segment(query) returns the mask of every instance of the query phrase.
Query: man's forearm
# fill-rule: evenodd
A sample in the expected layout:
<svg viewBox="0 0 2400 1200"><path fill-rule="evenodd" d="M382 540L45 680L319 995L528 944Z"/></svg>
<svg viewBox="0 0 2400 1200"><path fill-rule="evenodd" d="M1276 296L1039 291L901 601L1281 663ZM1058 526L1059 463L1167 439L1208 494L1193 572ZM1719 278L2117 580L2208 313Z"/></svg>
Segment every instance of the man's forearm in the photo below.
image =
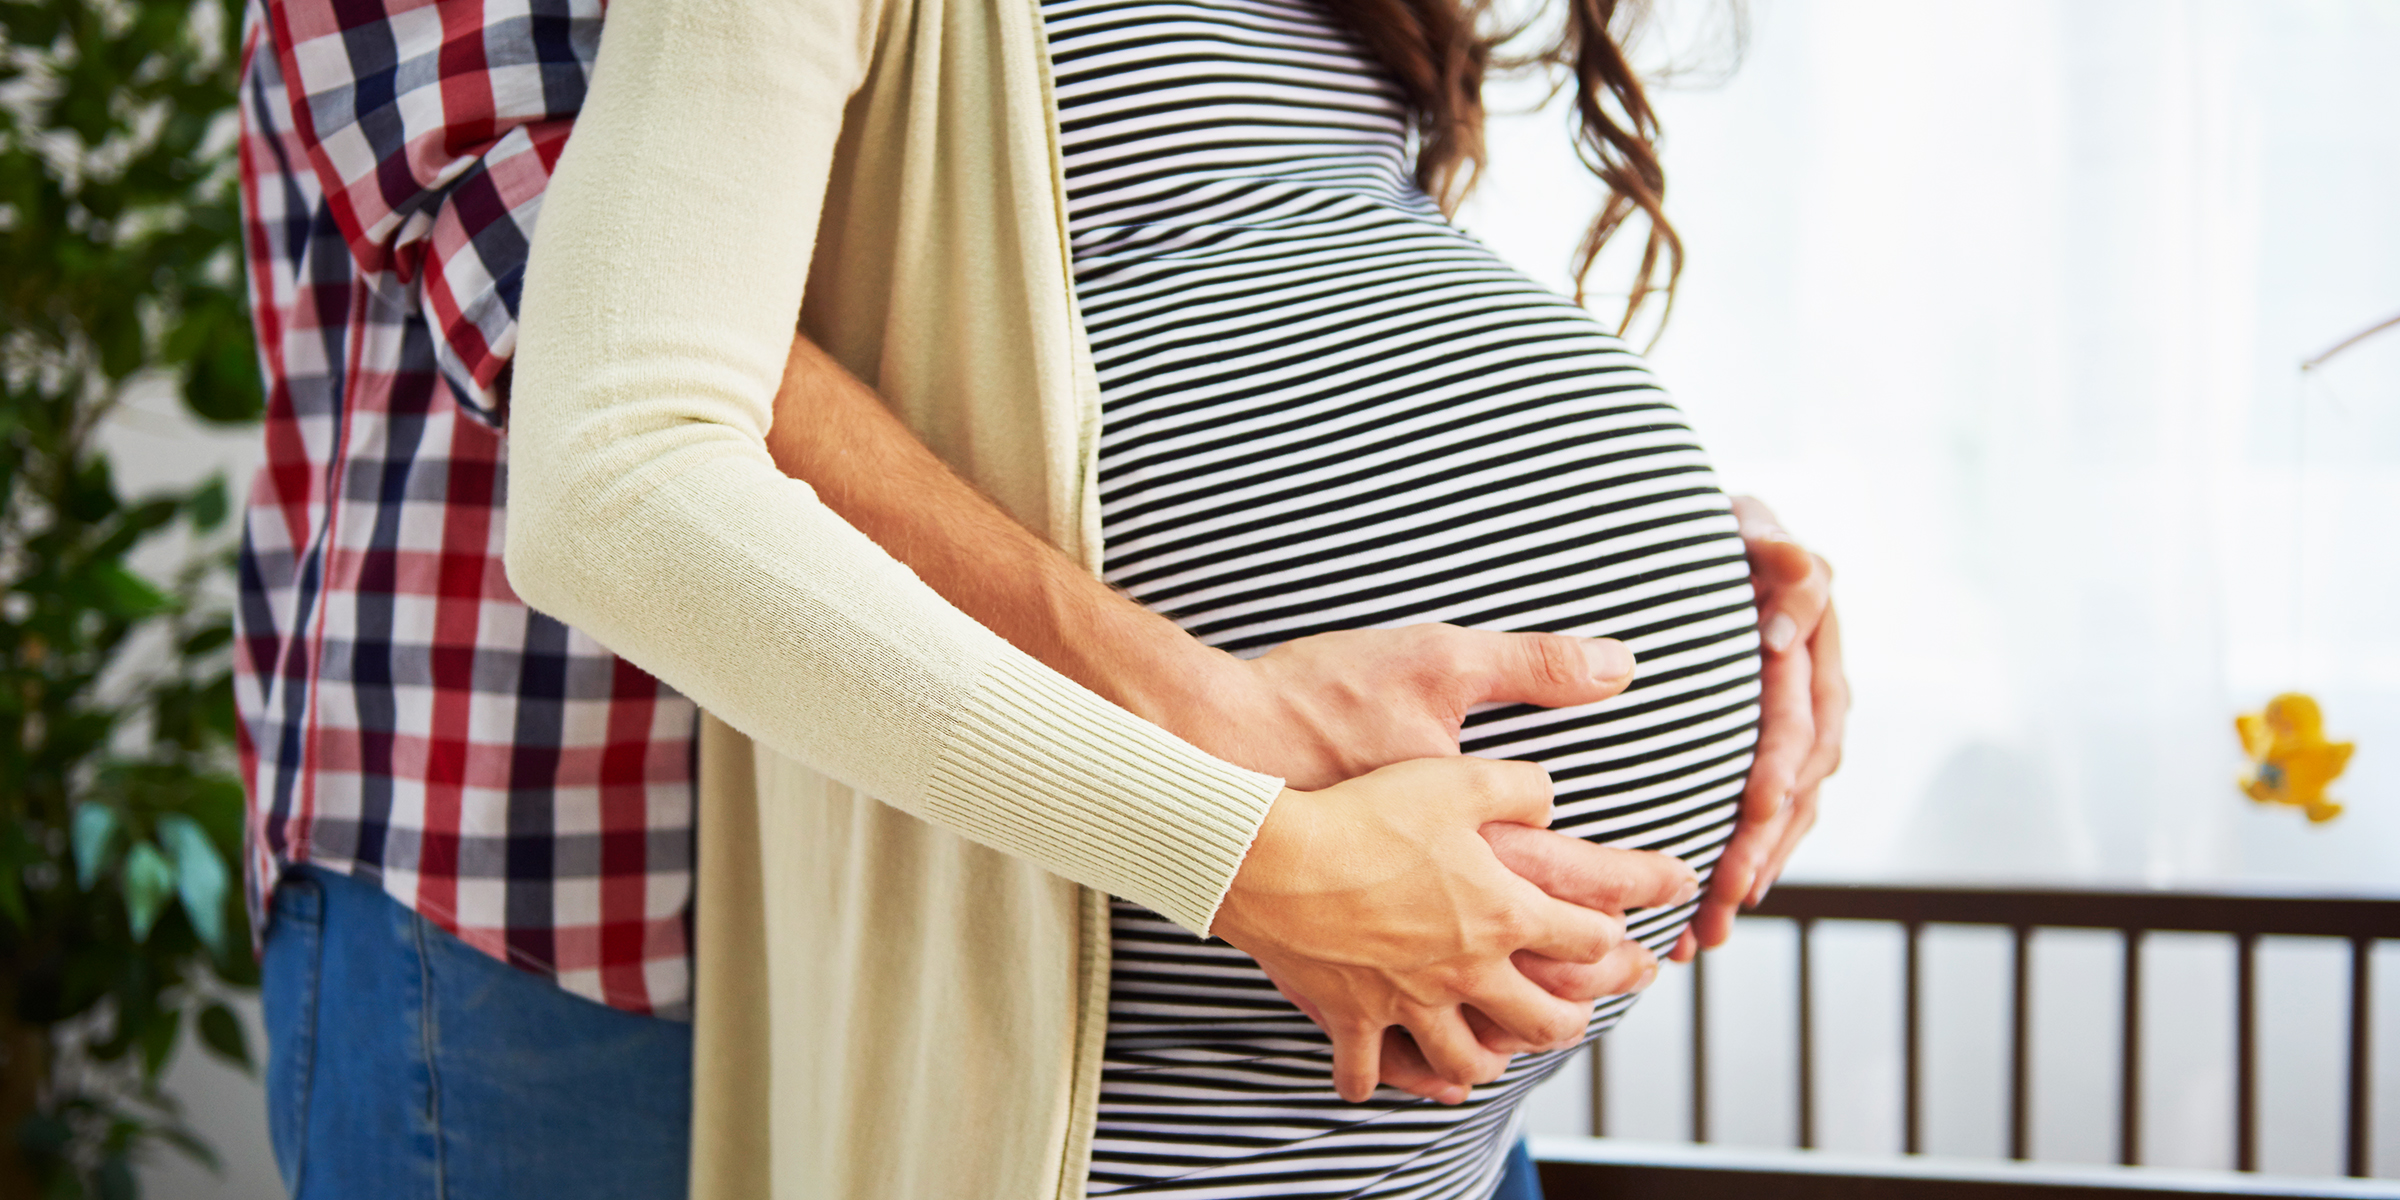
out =
<svg viewBox="0 0 2400 1200"><path fill-rule="evenodd" d="M872 391L806 338L796 338L776 400L767 445L779 469L812 485L824 503L906 565L945 599L1022 650L1122 707L1190 737L1178 716L1211 707L1234 659L1191 639L1174 624L1123 597L1010 516L944 464L887 409Z"/></svg>
<svg viewBox="0 0 2400 1200"><path fill-rule="evenodd" d="M779 469L810 484L825 505L912 570L943 598L1021 650L1110 700L1224 759L1282 777L1316 796L1300 810L1278 800L1226 900L1228 942L1281 963L1274 938L1249 937L1241 925L1250 891L1273 892L1272 920L1309 932L1292 896L1260 880L1259 847L1289 849L1293 829L1335 828L1348 854L1301 854L1310 888L1335 861L1403 862L1408 847L1369 846L1394 811L1423 796L1379 794L1346 824L1338 797L1374 769L1409 759L1446 759L1424 782L1487 768L1456 756L1459 723L1472 705L1487 700L1552 704L1593 703L1615 693L1631 675L1632 659L1617 643L1434 627L1306 637L1251 663L1214 650L1106 586L953 473L862 384L804 338L794 340L766 444ZM1494 975L1529 1000L1544 992L1577 1005L1639 986L1655 971L1648 951L1622 936L1625 906L1667 903L1692 873L1666 856L1602 848L1506 822L1454 828L1456 795L1446 786L1419 820L1398 822L1420 839L1480 831L1467 852L1408 876L1413 895L1491 855L1507 870L1490 878L1544 904L1600 916L1611 932L1605 957L1537 958L1524 983L1513 970ZM1441 1064L1395 1062L1385 1082L1452 1103L1487 1073L1467 1071L1470 1039L1452 1038ZM1337 1069L1351 1063L1346 1092L1371 1084L1377 1059L1358 1047L1381 1037L1334 1023ZM1348 931L1398 920L1397 903L1389 913L1370 905L1327 925ZM1526 1030L1545 1002L1513 1011L1510 1029ZM1542 1045L1542 1038L1496 1031L1512 1050ZM1301 953L1287 970L1314 971ZM1579 886L1579 869L1606 886Z"/></svg>

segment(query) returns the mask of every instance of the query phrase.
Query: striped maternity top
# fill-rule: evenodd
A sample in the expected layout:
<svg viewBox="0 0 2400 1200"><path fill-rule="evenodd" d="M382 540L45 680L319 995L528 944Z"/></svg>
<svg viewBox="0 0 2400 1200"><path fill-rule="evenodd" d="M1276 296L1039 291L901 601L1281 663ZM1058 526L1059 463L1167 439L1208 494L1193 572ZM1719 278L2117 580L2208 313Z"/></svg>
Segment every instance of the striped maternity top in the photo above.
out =
<svg viewBox="0 0 2400 1200"><path fill-rule="evenodd" d="M1413 185L1399 93L1359 43L1311 0L1045 0L1066 167L1074 275L1104 398L1099 470L1108 580L1207 642L1247 656L1312 632L1428 622L1624 638L1641 663L1635 684L1610 703L1558 711L1496 706L1469 718L1467 752L1543 762L1557 783L1557 828L1601 841L1676 853L1705 870L1729 834L1757 724L1757 635L1736 526L1692 435L1635 355L1582 310L1527 280L1454 225ZM1356 1106L1331 1091L1329 1041L1240 953L1117 900L1109 1020L1089 1195L1479 1197L1493 1188L1521 1097L1563 1063L1567 1052L1525 1056L1463 1106L1442 1107L1387 1088ZM1636 914L1632 932L1663 954L1690 908ZM1615 1022L1629 1001L1601 1004L1591 1032Z"/></svg>

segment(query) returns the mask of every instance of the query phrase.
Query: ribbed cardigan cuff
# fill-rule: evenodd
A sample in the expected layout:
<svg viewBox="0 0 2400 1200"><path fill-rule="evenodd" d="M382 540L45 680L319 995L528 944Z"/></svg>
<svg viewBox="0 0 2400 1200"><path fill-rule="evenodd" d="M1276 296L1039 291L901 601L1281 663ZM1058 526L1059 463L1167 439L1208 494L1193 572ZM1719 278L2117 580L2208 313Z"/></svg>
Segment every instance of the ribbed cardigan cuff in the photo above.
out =
<svg viewBox="0 0 2400 1200"><path fill-rule="evenodd" d="M957 718L928 782L922 816L984 844L1036 862L1079 882L1144 905L1194 931L1205 934L1283 781L1215 759L1031 660L1004 656L987 667L966 710Z"/></svg>

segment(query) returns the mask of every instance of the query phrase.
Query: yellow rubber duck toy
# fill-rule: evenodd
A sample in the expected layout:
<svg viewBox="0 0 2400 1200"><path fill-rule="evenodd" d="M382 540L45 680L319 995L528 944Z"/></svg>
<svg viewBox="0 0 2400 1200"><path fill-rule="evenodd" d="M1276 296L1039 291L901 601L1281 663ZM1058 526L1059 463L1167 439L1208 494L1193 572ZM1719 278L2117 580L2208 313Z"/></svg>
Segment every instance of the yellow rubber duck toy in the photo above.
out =
<svg viewBox="0 0 2400 1200"><path fill-rule="evenodd" d="M2301 808L2312 823L2324 823L2343 813L2343 805L2325 796L2325 788L2345 770L2355 743L2327 741L2324 737L2321 711L2316 701L2303 693L2286 693L2273 698L2262 712L2239 715L2235 726L2254 768L2239 779L2242 790L2256 802L2283 804Z"/></svg>

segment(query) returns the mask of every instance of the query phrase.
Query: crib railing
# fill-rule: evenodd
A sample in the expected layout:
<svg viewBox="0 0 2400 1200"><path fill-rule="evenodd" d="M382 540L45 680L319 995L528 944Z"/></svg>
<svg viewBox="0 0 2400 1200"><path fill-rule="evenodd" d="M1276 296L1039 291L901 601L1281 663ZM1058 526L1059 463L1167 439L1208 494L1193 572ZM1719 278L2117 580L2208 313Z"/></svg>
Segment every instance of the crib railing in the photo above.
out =
<svg viewBox="0 0 2400 1200"><path fill-rule="evenodd" d="M1919 1157L1835 1155L1822 1152L1634 1142L1588 1138L1535 1137L1532 1145L1547 1200L2213 1200L2227 1196L2306 1198L2310 1200L2400 1200L2400 1184L2391 1181L2287 1177L2227 1172L1962 1160Z"/></svg>
<svg viewBox="0 0 2400 1200"><path fill-rule="evenodd" d="M2012 1160L2030 1157L2030 964L2034 929L2115 929L2122 937L2122 996L2119 1078L2118 1162L2129 1167L2141 1164L2142 965L2144 936L2152 931L2226 934L2235 943L2235 1166L2244 1173L2257 1170L2257 1062L2256 947L2261 936L2343 938L2350 949L2345 1171L2364 1178L2370 1163L2372 949L2376 940L2400 939L2400 899L2146 891L1784 884L1752 916L1789 920L1797 925L1797 1147L1816 1146L1814 1013L1810 946L1816 922L1834 920L1896 923L1904 933L1902 1147L1908 1155L1922 1153L1921 942L1927 924L2006 927L2013 939L2009 1064L2008 1145ZM1691 1141L1709 1142L1706 956L1692 966ZM1592 1134L1605 1134L1603 1040L1592 1047Z"/></svg>

